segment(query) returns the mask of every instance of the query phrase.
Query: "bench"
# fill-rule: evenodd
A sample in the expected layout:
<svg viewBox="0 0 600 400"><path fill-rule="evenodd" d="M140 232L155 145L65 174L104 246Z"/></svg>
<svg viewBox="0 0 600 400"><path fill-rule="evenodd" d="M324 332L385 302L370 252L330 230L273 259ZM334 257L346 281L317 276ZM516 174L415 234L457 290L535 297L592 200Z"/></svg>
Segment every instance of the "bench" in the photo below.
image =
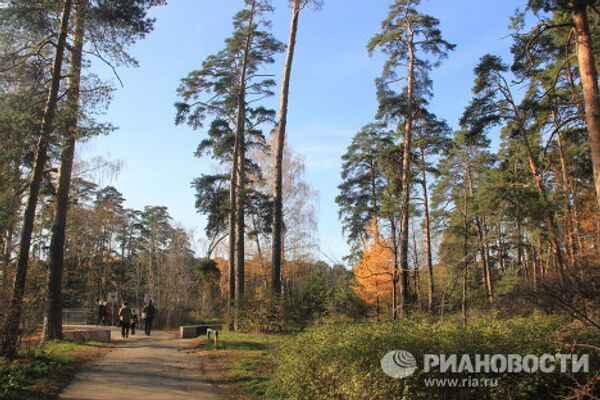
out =
<svg viewBox="0 0 600 400"><path fill-rule="evenodd" d="M194 338L208 334L208 330L216 331L221 330L221 325L208 324L204 324L200 325L180 326L180 338L185 339L190 338Z"/></svg>
<svg viewBox="0 0 600 400"><path fill-rule="evenodd" d="M63 332L63 336L64 340L68 341L79 342L111 342L111 331L107 329L68 329Z"/></svg>

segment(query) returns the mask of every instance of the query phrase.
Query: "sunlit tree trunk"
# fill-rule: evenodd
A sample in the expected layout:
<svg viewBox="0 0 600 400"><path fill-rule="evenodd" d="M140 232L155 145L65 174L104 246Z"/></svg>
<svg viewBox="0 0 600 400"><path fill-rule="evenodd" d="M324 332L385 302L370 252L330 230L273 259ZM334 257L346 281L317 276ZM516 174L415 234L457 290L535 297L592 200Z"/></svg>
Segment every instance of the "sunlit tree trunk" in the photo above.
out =
<svg viewBox="0 0 600 400"><path fill-rule="evenodd" d="M402 177L402 197L400 250L401 292L400 314L403 318L409 301L409 274L408 255L409 233L409 214L411 183L410 180L411 176L410 172L411 166L411 148L413 124L414 92L414 81L415 59L412 27L408 28L411 33L408 45L407 82L407 106L405 118L405 123L403 135L403 154Z"/></svg>
<svg viewBox="0 0 600 400"><path fill-rule="evenodd" d="M577 54L579 69L583 91L585 106L585 118L589 135L589 140L594 177L594 182L597 202L600 208L600 94L593 50L593 46L587 12L587 7L588 1L582 0L575 0L572 12L573 21L575 26L577 47Z"/></svg>
<svg viewBox="0 0 600 400"><path fill-rule="evenodd" d="M552 252L557 263L559 275L561 279L564 279L564 259L560 245L559 236L559 230L554 216L551 210L546 210L546 220L550 233L550 243ZM526 152L527 154L530 170L533 176L536 189L543 201L547 201L547 195L546 190L539 172L538 164L534 156L530 145L528 139L525 134L522 134Z"/></svg>
<svg viewBox="0 0 600 400"><path fill-rule="evenodd" d="M433 312L433 306L435 289L434 280L432 256L431 236L430 225L430 216L427 181L427 175L425 165L425 154L423 149L421 150L422 185L424 208L424 216L423 225L425 237L425 254L427 265L429 279L428 292L428 311Z"/></svg>
<svg viewBox="0 0 600 400"><path fill-rule="evenodd" d="M64 52L68 34L69 21L72 5L72 0L64 0L52 68L52 74L48 96L43 115L33 170L29 185L29 194L23 217L23 223L15 278L13 288L3 329L4 335L0 344L0 355L10 358L15 357L17 349L18 330L21 317L22 305L27 273L32 235L38 198L47 159L47 153L58 101Z"/></svg>
<svg viewBox="0 0 600 400"><path fill-rule="evenodd" d="M246 98L246 89L248 67L254 32L252 26L254 22L254 17L257 3L253 2L251 10L252 15L248 24L248 32L245 41L241 65L240 69L238 101L237 106L236 139L238 153L237 156L237 167L235 217L235 282L234 315L234 329L238 331L239 327L240 310L243 304L245 277L245 182L246 175L245 170Z"/></svg>
<svg viewBox="0 0 600 400"><path fill-rule="evenodd" d="M468 195L465 191L464 197L463 219L464 225L463 260L463 273L462 288L461 309L463 322L463 326L467 326L468 322L468 269L469 265L468 254L469 256L468 247L468 229L469 225L468 218Z"/></svg>
<svg viewBox="0 0 600 400"><path fill-rule="evenodd" d="M557 137L558 151L560 160L562 176L562 187L565 198L564 214L565 220L565 231L567 234L567 248L571 268L576 268L576 261L577 247L575 238L577 229L575 221L573 217L572 199L572 195L570 188L568 164L564 153L564 149L561 136L561 132L557 132Z"/></svg>
<svg viewBox="0 0 600 400"><path fill-rule="evenodd" d="M44 340L62 339L62 279L64 263L64 251L66 235L67 216L69 205L69 196L74 158L78 124L82 56L84 37L86 0L79 0L78 2L75 25L75 33L71 58L71 64L67 103L68 120L66 126L66 138L61 155L61 163L58 187L56 197L56 206L52 228L52 233L49 250L49 262L46 304L46 312L44 317L43 336Z"/></svg>
<svg viewBox="0 0 600 400"><path fill-rule="evenodd" d="M284 151L288 109L289 90L297 33L299 17L301 9L301 0L294 0L293 3L287 51L284 66L280 99L279 120L275 130L274 169L273 198L272 248L272 266L271 289L273 296L279 296L281 289L281 272L283 248L284 244L283 237L283 190L282 186L283 168L283 157Z"/></svg>
<svg viewBox="0 0 600 400"><path fill-rule="evenodd" d="M490 304L494 302L493 282L489 260L488 248L486 242L486 236L484 230L484 224L482 224L482 219L479 215L475 215L475 221L482 265L482 277L488 300ZM473 198L474 192L470 161L467 159L466 166L466 174L468 185L469 197Z"/></svg>

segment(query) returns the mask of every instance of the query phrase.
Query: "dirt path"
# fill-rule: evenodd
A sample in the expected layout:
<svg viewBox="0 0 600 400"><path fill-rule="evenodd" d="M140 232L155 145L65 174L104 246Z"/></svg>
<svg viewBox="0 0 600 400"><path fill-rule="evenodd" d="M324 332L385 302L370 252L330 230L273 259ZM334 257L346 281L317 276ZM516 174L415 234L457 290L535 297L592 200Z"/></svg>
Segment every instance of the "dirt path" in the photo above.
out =
<svg viewBox="0 0 600 400"><path fill-rule="evenodd" d="M215 385L204 377L201 359L190 350L186 350L191 341L176 339L175 334L156 331L150 339L142 334L123 342L117 342L115 349L105 356L85 366L81 372L76 375L73 381L63 392L60 399L67 400L128 400L138 398L153 400L186 400L193 399L204 400L223 399L221 392ZM117 337L117 332L113 331L113 337Z"/></svg>

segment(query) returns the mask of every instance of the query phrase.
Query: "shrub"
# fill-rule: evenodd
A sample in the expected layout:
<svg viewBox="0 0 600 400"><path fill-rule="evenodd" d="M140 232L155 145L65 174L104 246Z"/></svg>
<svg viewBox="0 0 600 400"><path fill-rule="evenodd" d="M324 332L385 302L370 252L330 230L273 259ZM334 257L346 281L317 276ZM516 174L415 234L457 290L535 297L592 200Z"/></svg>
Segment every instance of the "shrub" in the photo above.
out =
<svg viewBox="0 0 600 400"><path fill-rule="evenodd" d="M600 340L597 336L589 335L586 329L557 318L535 316L501 321L483 321L465 328L455 323L400 322L396 323L330 325L314 328L292 339L281 351L277 358L274 383L288 399L373 399L536 399L568 394L573 385L573 377L566 374L476 374L477 378L498 378L498 387L468 388L427 388L423 378L465 378L458 374L444 375L431 373L425 374L419 370L412 377L394 380L383 373L379 361L389 351L399 349L410 351L419 361L425 353L444 354L536 354L583 351L565 345L565 340ZM589 377L579 376L582 381L593 376L593 372L598 370L598 365L593 365ZM590 362L594 362L595 355L590 354Z"/></svg>

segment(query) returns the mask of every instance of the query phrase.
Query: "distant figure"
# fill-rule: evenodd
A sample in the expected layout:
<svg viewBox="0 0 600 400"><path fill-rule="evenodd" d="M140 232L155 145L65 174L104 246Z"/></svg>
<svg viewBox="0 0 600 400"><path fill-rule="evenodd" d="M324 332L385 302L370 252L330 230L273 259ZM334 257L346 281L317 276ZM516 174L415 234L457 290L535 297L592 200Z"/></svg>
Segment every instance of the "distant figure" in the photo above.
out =
<svg viewBox="0 0 600 400"><path fill-rule="evenodd" d="M154 318L156 314L156 309L153 304L152 300L149 300L148 304L144 307L142 315L143 321L144 319L144 329L146 336L150 336L152 328L152 323Z"/></svg>
<svg viewBox="0 0 600 400"><path fill-rule="evenodd" d="M136 327L139 321L137 310L134 309L133 312L132 320L131 325L131 335L134 336L135 336L136 332Z"/></svg>
<svg viewBox="0 0 600 400"><path fill-rule="evenodd" d="M97 326L101 325L106 326L108 325L106 302L99 301L98 306L98 311Z"/></svg>
<svg viewBox="0 0 600 400"><path fill-rule="evenodd" d="M122 329L122 338L128 338L129 334L130 326L132 318L132 314L131 310L128 306L128 302L123 302L123 305L120 309L118 314Z"/></svg>

